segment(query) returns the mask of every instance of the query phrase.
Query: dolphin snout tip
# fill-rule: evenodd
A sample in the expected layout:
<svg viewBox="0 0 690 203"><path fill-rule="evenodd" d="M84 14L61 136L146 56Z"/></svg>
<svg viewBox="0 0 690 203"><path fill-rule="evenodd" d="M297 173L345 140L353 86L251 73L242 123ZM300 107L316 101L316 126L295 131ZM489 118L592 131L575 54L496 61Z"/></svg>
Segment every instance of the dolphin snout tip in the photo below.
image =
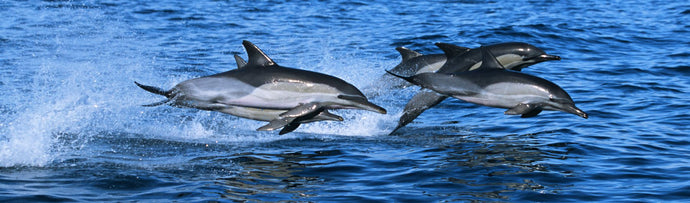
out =
<svg viewBox="0 0 690 203"><path fill-rule="evenodd" d="M381 108L378 112L382 114L387 114L387 110L382 108L382 110Z"/></svg>
<svg viewBox="0 0 690 203"><path fill-rule="evenodd" d="M551 55L545 54L546 55L543 55L540 57L546 61L551 60L559 60L563 59L559 56L555 55Z"/></svg>
<svg viewBox="0 0 690 203"><path fill-rule="evenodd" d="M576 109L576 110L575 114L585 119L588 119L588 114L585 112L579 109Z"/></svg>
<svg viewBox="0 0 690 203"><path fill-rule="evenodd" d="M382 114L387 114L387 110L385 108L375 105L373 106L371 107L373 108L368 109L368 110Z"/></svg>

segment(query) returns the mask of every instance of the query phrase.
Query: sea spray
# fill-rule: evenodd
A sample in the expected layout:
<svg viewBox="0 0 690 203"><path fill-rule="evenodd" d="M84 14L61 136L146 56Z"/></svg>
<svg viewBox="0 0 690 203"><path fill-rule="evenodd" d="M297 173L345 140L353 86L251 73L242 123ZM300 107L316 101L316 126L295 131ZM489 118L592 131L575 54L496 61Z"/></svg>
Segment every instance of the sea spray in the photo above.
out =
<svg viewBox="0 0 690 203"><path fill-rule="evenodd" d="M2 71L11 73L15 72L27 74L2 74L3 88L1 104L7 113L1 121L0 136L0 166L44 166L54 161L64 153L73 153L84 146L92 136L108 127L117 126L111 122L123 118L112 116L120 114L134 104L128 97L123 97L132 77L147 59L142 58L134 39L129 37L132 33L116 20L105 18L99 10L93 10L80 7L59 7L41 6L37 8L23 8L23 21L17 21L11 34L8 43L14 44L12 52L24 53L8 60L13 62ZM151 73L136 73L141 77Z"/></svg>

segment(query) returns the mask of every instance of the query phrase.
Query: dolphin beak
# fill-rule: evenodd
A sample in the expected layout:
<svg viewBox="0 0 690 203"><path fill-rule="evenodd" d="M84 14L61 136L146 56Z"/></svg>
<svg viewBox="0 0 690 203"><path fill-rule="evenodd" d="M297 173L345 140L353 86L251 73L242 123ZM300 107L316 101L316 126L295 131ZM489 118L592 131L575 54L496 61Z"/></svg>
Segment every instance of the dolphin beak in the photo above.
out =
<svg viewBox="0 0 690 203"><path fill-rule="evenodd" d="M537 56L523 59L523 61L527 61L532 60L539 62L547 61L552 60L561 60L561 57L556 55L554 55L542 54Z"/></svg>
<svg viewBox="0 0 690 203"><path fill-rule="evenodd" d="M370 102L363 96L354 96L342 95L338 95L337 98L347 100L351 102L351 106L354 107L365 110L367 110L380 113L382 114L386 114L387 113L386 109L383 108L377 105Z"/></svg>
<svg viewBox="0 0 690 203"><path fill-rule="evenodd" d="M586 119L588 118L588 114L580 109L574 106L571 106L573 107L567 109L567 112L570 113L574 114Z"/></svg>
<svg viewBox="0 0 690 203"><path fill-rule="evenodd" d="M387 110L382 107L379 106L369 102L367 103L365 103L360 106L361 107L366 110L367 110L380 113L383 114L387 114Z"/></svg>

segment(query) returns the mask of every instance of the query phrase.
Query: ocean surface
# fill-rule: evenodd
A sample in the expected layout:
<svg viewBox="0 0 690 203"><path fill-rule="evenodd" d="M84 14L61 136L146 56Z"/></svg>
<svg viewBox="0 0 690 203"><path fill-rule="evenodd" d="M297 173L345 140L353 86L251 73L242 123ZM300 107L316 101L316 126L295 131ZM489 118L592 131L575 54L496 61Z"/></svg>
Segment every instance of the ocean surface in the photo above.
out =
<svg viewBox="0 0 690 203"><path fill-rule="evenodd" d="M584 201L643 202L690 202L690 1L384 1L160 1L34 1L0 1L0 186L0 202L120 202L292 201L299 202L486 202L580 202ZM528 42L564 59L530 66L522 72L551 80L567 91L590 119L548 110L533 118L503 115L504 109L484 107L449 98L408 125L390 136L407 101L418 91L419 87L395 88L380 77L402 60L395 47L404 46L425 54L442 53L433 43L442 42L471 47L511 41ZM246 57L241 41L247 39L261 48L280 65L327 73L352 83L389 112L385 115L359 110L336 110L346 121L309 123L286 135L254 131L265 123L219 113L166 106L141 107L162 99L135 86L134 81L167 89L182 81L236 68L233 53Z"/></svg>

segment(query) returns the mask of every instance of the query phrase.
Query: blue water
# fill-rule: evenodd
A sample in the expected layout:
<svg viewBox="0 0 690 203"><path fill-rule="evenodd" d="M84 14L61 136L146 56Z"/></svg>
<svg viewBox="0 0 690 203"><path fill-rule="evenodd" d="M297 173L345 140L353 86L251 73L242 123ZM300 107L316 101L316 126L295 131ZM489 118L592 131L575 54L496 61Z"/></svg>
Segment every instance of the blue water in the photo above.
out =
<svg viewBox="0 0 690 203"><path fill-rule="evenodd" d="M440 201L549 201L641 201L645 202L690 201L690 23L690 3L686 1L434 1L415 2L365 1L245 1L55 1L0 1L0 169L0 201L180 201L343 201L421 202ZM401 61L394 47L403 46L428 54L441 52L432 43L443 42L469 47L508 41L528 42L564 59L535 65L522 71L553 81L569 92L579 107L591 115L589 119L551 110L529 119L503 115L504 110L474 105L454 99L446 100L391 136L386 135L394 128L405 104L419 88L394 89L378 83L381 75ZM218 113L165 106L147 108L139 106L162 99L136 87L132 81L168 88L182 81L235 68L233 53L246 57L240 41L253 41L279 64L330 74L352 83L389 111L387 115L355 110L337 110L347 121L309 123L292 133L280 136L275 131L256 132L264 123Z"/></svg>

